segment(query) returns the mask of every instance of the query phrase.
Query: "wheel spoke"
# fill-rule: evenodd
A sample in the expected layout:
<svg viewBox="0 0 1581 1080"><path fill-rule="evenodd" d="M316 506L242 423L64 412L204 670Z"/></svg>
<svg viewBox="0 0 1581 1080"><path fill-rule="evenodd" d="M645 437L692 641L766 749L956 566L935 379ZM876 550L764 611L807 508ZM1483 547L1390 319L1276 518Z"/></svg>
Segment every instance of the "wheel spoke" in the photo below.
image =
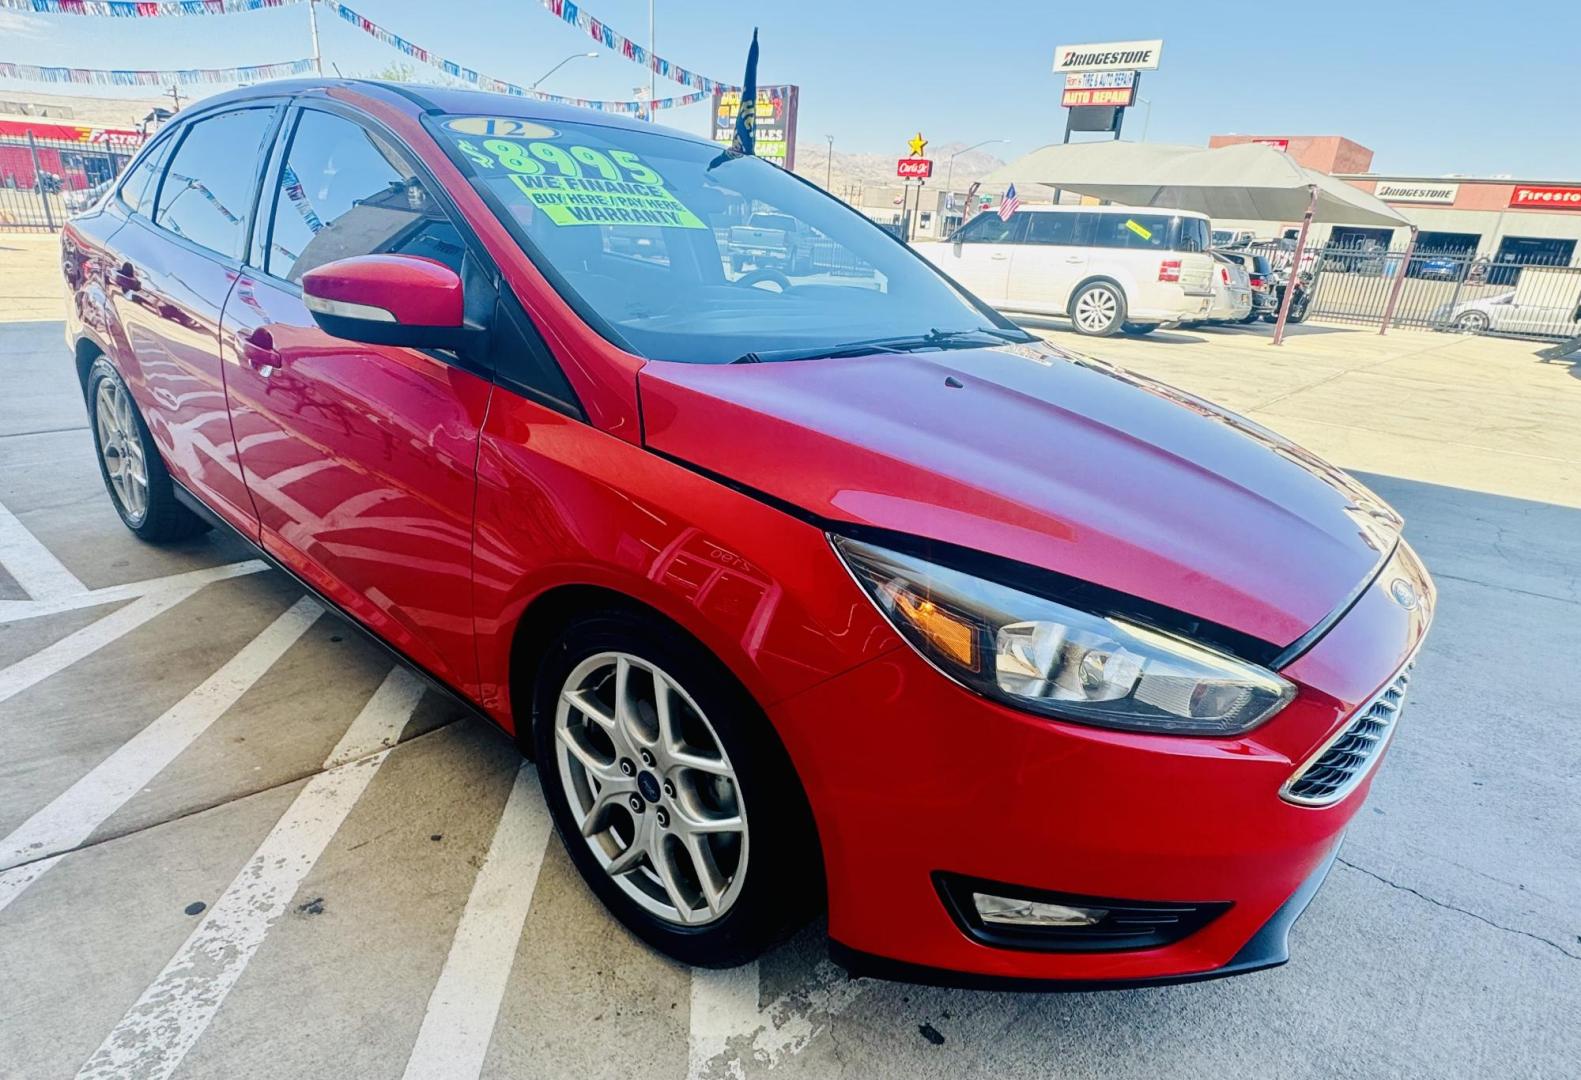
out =
<svg viewBox="0 0 1581 1080"><path fill-rule="evenodd" d="M592 721L612 735L616 732L616 720L603 710L602 706L591 697L586 690L564 691L562 697L565 702L587 719Z"/></svg>
<svg viewBox="0 0 1581 1080"><path fill-rule="evenodd" d="M677 803L677 818L682 824L682 831L689 834L703 835L737 833L742 832L745 826L743 820L737 815L713 818L696 814Z"/></svg>
<svg viewBox="0 0 1581 1080"><path fill-rule="evenodd" d="M673 765L705 773L733 778L733 772L729 765L721 759L708 757L689 751L677 751L669 753L669 760Z"/></svg>
<svg viewBox="0 0 1581 1080"><path fill-rule="evenodd" d="M705 902L711 915L718 915L725 888L729 881L723 881L705 840L701 836L689 835L682 837L682 843L692 863L695 875L700 885Z"/></svg>
<svg viewBox="0 0 1581 1080"><path fill-rule="evenodd" d="M696 913L682 892L675 874L675 868L667 849L670 846L661 839L655 846L652 862L667 895L682 921L687 923L694 922Z"/></svg>
<svg viewBox="0 0 1581 1080"><path fill-rule="evenodd" d="M592 805L583 817L579 827L582 834L586 837L595 836L609 828L610 824L608 820L611 811L624 805L626 794L612 785L605 785L597 792Z"/></svg>
<svg viewBox="0 0 1581 1080"><path fill-rule="evenodd" d="M631 845L611 859L605 869L610 877L619 877L638 869L649 854L645 846L635 836Z"/></svg>
<svg viewBox="0 0 1581 1080"><path fill-rule="evenodd" d="M623 786L626 779L619 769L617 760L606 761L602 759L567 727L557 725L556 735L560 742L582 767L586 772L606 786L613 784Z"/></svg>

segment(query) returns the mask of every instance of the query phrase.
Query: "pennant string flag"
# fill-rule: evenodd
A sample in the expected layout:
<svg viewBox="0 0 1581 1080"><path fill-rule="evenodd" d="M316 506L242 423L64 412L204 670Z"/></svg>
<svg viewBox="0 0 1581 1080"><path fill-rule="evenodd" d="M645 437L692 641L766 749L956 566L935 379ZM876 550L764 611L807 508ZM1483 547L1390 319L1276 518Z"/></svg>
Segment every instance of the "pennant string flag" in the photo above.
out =
<svg viewBox="0 0 1581 1080"><path fill-rule="evenodd" d="M606 112L639 116L646 115L649 102L639 100L621 101L594 100L549 94L485 75L445 58L390 31L343 4L329 2L329 7L344 21L415 60L434 66L452 77L485 90ZM698 103L710 95L710 91L699 91L694 93L653 101L654 109L665 109Z"/></svg>
<svg viewBox="0 0 1581 1080"><path fill-rule="evenodd" d="M286 62L227 68L197 69L99 69L45 66L0 62L0 78L34 82L130 86L148 85L165 86L172 84L227 84L256 82L310 72L315 68L310 57Z"/></svg>
<svg viewBox="0 0 1581 1080"><path fill-rule="evenodd" d="M738 86L713 80L675 64L650 52L644 47L610 28L606 22L588 13L572 0L541 0L542 7L569 24L580 28L601 45L663 77L702 92L711 94L715 89L738 90Z"/></svg>
<svg viewBox="0 0 1581 1080"><path fill-rule="evenodd" d="M242 13L275 8L282 8L302 3L307 0L157 0L29 0L0 0L0 9L39 14L57 14L125 18L151 18Z"/></svg>

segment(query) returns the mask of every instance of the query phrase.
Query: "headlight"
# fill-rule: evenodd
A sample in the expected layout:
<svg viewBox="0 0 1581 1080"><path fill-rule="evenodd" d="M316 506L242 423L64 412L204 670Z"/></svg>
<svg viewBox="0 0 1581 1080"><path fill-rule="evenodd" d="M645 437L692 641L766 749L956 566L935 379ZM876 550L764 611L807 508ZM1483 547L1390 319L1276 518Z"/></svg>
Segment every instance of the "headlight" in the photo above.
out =
<svg viewBox="0 0 1581 1080"><path fill-rule="evenodd" d="M831 537L835 550L898 632L941 671L975 691L1020 709L1065 720L1111 728L1159 733L1224 736L1245 733L1274 714L1292 698L1295 687L1270 671L1174 635L1116 617L1093 614L919 558L844 537Z"/></svg>

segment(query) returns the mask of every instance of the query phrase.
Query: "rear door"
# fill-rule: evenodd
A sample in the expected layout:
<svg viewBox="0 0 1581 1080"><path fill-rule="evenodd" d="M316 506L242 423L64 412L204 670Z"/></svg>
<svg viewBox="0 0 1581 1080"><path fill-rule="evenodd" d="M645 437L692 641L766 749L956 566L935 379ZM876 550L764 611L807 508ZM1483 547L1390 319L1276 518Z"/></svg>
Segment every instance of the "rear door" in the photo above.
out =
<svg viewBox="0 0 1581 1080"><path fill-rule="evenodd" d="M996 212L984 212L971 220L955 233L950 244L925 244L921 250L946 273L978 298L991 305L1002 306L1008 301L1008 288L1012 255L1024 232L1029 214L1022 212L1014 213L1009 220L1001 219Z"/></svg>
<svg viewBox="0 0 1581 1080"><path fill-rule="evenodd" d="M1008 290L1009 305L1018 310L1059 314L1066 312L1073 289L1086 275L1090 260L1089 239L1091 215L1073 211L1048 211L1044 212L1024 212L1028 220L1023 241L1014 248Z"/></svg>
<svg viewBox="0 0 1581 1080"><path fill-rule="evenodd" d="M219 341L221 310L241 265L263 153L277 119L277 106L267 103L199 118L173 134L175 142L163 170L138 192L127 192L138 204L112 240L110 300L125 334L128 350L123 371L173 476L230 523L249 535L256 535L257 520L243 482L227 413Z"/></svg>
<svg viewBox="0 0 1581 1080"><path fill-rule="evenodd" d="M262 544L271 554L429 671L464 691L477 681L471 622L472 510L479 434L492 389L486 362L455 354L348 342L321 331L301 301L300 277L314 266L353 255L393 252L427 256L462 272L467 243L409 154L389 137L346 115L303 107L292 111L272 156L251 262L225 308L222 338L228 373L229 405L246 482L260 517Z"/></svg>

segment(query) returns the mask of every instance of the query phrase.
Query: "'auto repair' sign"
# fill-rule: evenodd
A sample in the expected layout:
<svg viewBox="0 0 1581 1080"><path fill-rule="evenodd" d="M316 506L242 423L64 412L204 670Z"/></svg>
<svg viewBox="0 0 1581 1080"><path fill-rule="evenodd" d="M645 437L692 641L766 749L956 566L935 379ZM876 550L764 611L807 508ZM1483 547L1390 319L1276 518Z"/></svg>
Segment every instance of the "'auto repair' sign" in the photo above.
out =
<svg viewBox="0 0 1581 1080"><path fill-rule="evenodd" d="M1581 211L1581 186L1541 186L1515 185L1508 204L1510 208L1524 208Z"/></svg>

